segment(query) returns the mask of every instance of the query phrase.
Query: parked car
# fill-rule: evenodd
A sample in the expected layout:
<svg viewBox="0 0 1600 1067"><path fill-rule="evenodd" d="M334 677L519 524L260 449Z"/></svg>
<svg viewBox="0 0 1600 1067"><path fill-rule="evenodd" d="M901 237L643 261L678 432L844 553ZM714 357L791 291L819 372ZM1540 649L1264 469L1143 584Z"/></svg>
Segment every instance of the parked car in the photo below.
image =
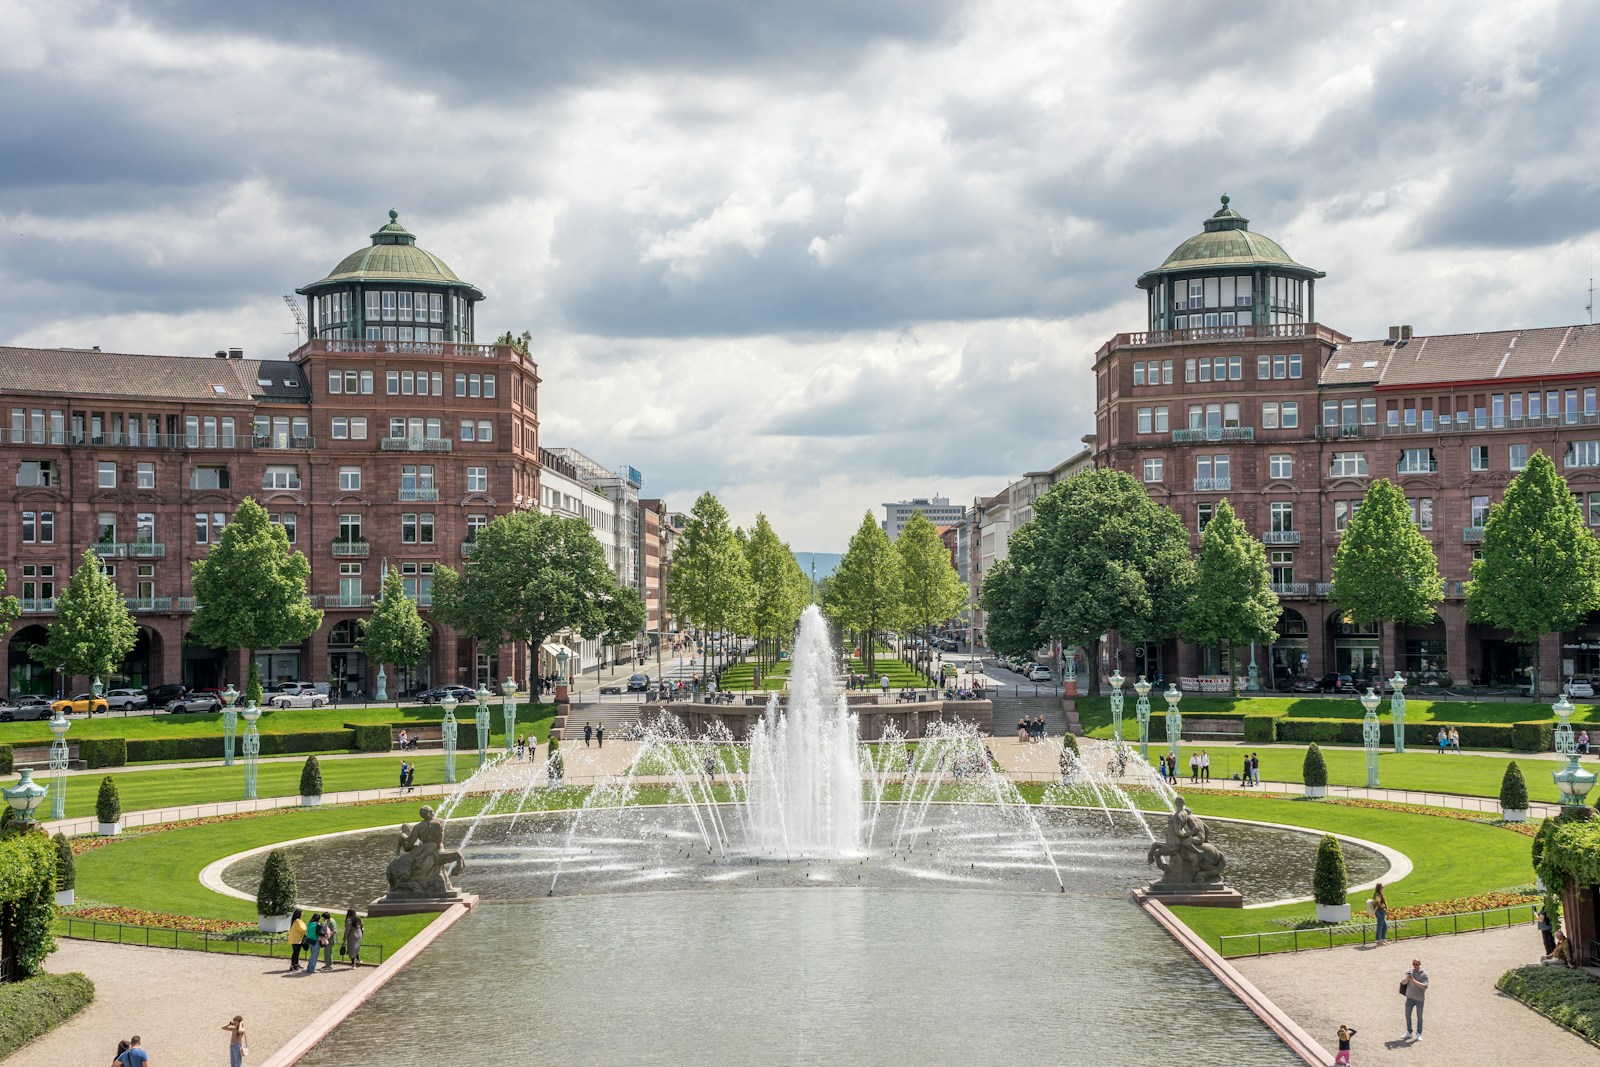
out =
<svg viewBox="0 0 1600 1067"><path fill-rule="evenodd" d="M1318 680L1317 687L1320 692L1346 692L1353 693L1357 691L1353 677L1348 674L1328 673Z"/></svg>
<svg viewBox="0 0 1600 1067"><path fill-rule="evenodd" d="M321 692L314 683L302 681L284 681L267 688L266 692L274 694L281 694L292 695L316 693Z"/></svg>
<svg viewBox="0 0 1600 1067"><path fill-rule="evenodd" d="M1053 681L1053 676L1051 670L1047 667L1042 665L1035 665L1028 672L1026 676L1030 681Z"/></svg>
<svg viewBox="0 0 1600 1067"><path fill-rule="evenodd" d="M40 696L28 695L17 698L9 705L0 705L0 722L37 720L50 718L52 714L51 700Z"/></svg>
<svg viewBox="0 0 1600 1067"><path fill-rule="evenodd" d="M281 692L273 694L265 700L268 705L277 709L316 707L321 707L327 705L327 697L313 689L311 692Z"/></svg>
<svg viewBox="0 0 1600 1067"><path fill-rule="evenodd" d="M86 693L76 695L70 698L54 701L51 706L52 711L60 710L68 714L77 713L87 713L91 714L108 711L108 705L104 697L97 698L90 694Z"/></svg>
<svg viewBox="0 0 1600 1067"><path fill-rule="evenodd" d="M649 675L644 673L635 673L629 677L626 688L628 692L644 692L650 687L651 681Z"/></svg>
<svg viewBox="0 0 1600 1067"><path fill-rule="evenodd" d="M148 707L164 707L174 700L184 697L188 692L187 688L180 684L162 684L149 689L146 693Z"/></svg>
<svg viewBox="0 0 1600 1067"><path fill-rule="evenodd" d="M623 686L615 683L612 683L600 686L599 690L600 695L621 695L624 691Z"/></svg>
<svg viewBox="0 0 1600 1067"><path fill-rule="evenodd" d="M1315 693L1321 691L1321 680L1302 675L1289 680L1287 686L1288 691L1298 693Z"/></svg>
<svg viewBox="0 0 1600 1067"><path fill-rule="evenodd" d="M223 710L222 700L213 695L196 693L185 696L169 702L166 706L166 711L170 714L219 712Z"/></svg>
<svg viewBox="0 0 1600 1067"><path fill-rule="evenodd" d="M121 710L140 709L148 706L148 698L142 690L134 689L112 689L105 694L105 700L110 710Z"/></svg>
<svg viewBox="0 0 1600 1067"><path fill-rule="evenodd" d="M475 691L465 686L457 685L447 685L427 690L418 695L417 699L420 703L429 704L436 704L442 701L446 695L452 696L459 702L472 702L476 700Z"/></svg>
<svg viewBox="0 0 1600 1067"><path fill-rule="evenodd" d="M1572 677L1563 688L1568 697L1592 699L1596 694L1592 680L1587 677Z"/></svg>

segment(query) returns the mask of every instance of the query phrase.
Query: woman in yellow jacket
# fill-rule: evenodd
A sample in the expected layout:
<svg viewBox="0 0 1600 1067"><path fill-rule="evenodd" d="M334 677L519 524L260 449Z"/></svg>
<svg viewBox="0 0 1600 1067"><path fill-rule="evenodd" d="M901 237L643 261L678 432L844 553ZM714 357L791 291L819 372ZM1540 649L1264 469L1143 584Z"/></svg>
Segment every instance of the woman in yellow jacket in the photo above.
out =
<svg viewBox="0 0 1600 1067"><path fill-rule="evenodd" d="M306 938L307 926L303 918L301 909L295 909L292 914L292 919L288 934L288 942L291 948L291 972L300 970L300 955Z"/></svg>

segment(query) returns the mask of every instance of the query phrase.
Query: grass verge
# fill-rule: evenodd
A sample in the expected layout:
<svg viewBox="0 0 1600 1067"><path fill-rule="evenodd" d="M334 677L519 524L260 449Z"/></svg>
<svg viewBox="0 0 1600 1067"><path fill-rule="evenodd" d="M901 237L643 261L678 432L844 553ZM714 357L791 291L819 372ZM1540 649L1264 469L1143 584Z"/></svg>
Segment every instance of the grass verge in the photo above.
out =
<svg viewBox="0 0 1600 1067"><path fill-rule="evenodd" d="M1538 1013L1567 1028L1595 1044L1600 1045L1600 980L1585 971L1558 967L1525 966L1508 971L1495 982L1497 989L1520 1001Z"/></svg>
<svg viewBox="0 0 1600 1067"><path fill-rule="evenodd" d="M94 999L94 984L80 972L63 974L46 974L15 983L0 984L0 1059L6 1058L34 1039L48 1032L88 1006Z"/></svg>

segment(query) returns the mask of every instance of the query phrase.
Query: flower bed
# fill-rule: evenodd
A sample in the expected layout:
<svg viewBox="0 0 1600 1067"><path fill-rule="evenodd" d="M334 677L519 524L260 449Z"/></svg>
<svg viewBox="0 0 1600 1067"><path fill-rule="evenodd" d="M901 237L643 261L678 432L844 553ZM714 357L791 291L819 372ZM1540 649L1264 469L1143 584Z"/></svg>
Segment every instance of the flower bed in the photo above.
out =
<svg viewBox="0 0 1600 1067"><path fill-rule="evenodd" d="M112 906L82 906L61 909L60 914L66 918L90 922L100 922L132 926L145 926L194 933L228 934L245 932L256 933L256 924L242 921L206 918L146 911L141 909Z"/></svg>

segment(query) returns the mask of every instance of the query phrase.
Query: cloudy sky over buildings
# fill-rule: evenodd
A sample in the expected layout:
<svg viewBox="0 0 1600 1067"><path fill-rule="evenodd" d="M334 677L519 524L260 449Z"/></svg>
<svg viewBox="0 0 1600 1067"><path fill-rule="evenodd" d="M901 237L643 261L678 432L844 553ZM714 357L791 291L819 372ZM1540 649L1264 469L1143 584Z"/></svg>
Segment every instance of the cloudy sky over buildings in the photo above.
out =
<svg viewBox="0 0 1600 1067"><path fill-rule="evenodd" d="M1600 5L1577 2L1184 4L861 0L557 0L525 4L285 1L266 4L0 1L0 342L200 356L233 344L267 357L295 346L284 293L322 276L397 210L420 243L486 292L478 336L530 329L540 367L543 440L643 471L646 491L685 508L701 489L717 491L742 523L764 509L795 547L832 551L879 501L937 491L962 500L1067 457L1092 426L1092 352L1115 331L1142 329L1145 305L1132 280L1201 226L1222 195L1301 262L1328 272L1317 291L1319 320L1359 339L1401 322L1433 334L1584 322L1600 217L1596 121Z"/></svg>

